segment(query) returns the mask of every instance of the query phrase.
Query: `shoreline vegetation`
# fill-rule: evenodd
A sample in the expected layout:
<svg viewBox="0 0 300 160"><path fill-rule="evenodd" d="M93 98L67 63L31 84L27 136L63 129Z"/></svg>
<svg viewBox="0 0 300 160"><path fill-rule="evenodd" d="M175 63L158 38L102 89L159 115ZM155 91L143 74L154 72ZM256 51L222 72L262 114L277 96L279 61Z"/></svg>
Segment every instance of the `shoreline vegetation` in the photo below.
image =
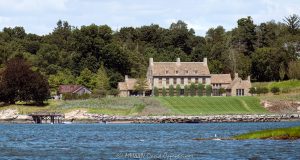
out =
<svg viewBox="0 0 300 160"><path fill-rule="evenodd" d="M210 138L194 138L193 140L203 141L208 140L256 140L260 139L261 140L296 140L300 139L300 126L295 126L297 127L281 128L275 129L271 129L256 131L251 132L242 134L227 138L216 138L218 137Z"/></svg>
<svg viewBox="0 0 300 160"><path fill-rule="evenodd" d="M263 139L282 140L293 140L300 139L300 126L296 126L298 127L282 128L276 129L272 129L257 131L243 134L239 135L233 137L233 139L239 140L256 139Z"/></svg>

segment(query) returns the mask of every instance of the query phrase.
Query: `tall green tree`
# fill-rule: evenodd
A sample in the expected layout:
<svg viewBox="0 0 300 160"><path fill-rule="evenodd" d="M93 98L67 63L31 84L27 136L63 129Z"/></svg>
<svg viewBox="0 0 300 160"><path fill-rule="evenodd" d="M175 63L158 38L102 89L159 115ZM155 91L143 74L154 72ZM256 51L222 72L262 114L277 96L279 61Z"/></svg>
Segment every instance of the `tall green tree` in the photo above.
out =
<svg viewBox="0 0 300 160"><path fill-rule="evenodd" d="M288 28L288 30L291 34L295 35L295 34L299 33L300 23L300 17L298 15L294 14L292 15L291 15L287 17L284 18L284 22L285 22Z"/></svg>
<svg viewBox="0 0 300 160"><path fill-rule="evenodd" d="M179 84L177 84L176 87L176 95L179 96L181 95L180 90L181 92L181 88Z"/></svg>
<svg viewBox="0 0 300 160"><path fill-rule="evenodd" d="M197 88L198 86L198 96L203 96L204 85L202 84L198 84Z"/></svg>
<svg viewBox="0 0 300 160"><path fill-rule="evenodd" d="M210 85L206 85L205 88L206 92L206 96L211 96L212 92L212 86Z"/></svg>
<svg viewBox="0 0 300 160"><path fill-rule="evenodd" d="M141 78L138 78L134 87L135 91L139 93L138 94L142 95L146 90L148 88L147 79L143 77L139 77Z"/></svg>
<svg viewBox="0 0 300 160"><path fill-rule="evenodd" d="M92 90L95 88L96 84L95 80L94 82L93 79L94 75L89 69L85 68L85 69L81 71L83 72L81 72L79 77L77 77L77 83L86 87Z"/></svg>
<svg viewBox="0 0 300 160"><path fill-rule="evenodd" d="M171 85L169 87L169 96L174 96L174 87L175 86Z"/></svg>

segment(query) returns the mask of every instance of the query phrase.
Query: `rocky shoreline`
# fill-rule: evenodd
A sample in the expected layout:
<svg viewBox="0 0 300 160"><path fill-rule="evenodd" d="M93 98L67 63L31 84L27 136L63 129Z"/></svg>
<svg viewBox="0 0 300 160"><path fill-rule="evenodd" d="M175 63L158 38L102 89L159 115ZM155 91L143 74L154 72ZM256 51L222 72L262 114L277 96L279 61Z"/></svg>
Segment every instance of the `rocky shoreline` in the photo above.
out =
<svg viewBox="0 0 300 160"><path fill-rule="evenodd" d="M182 116L117 116L87 113L87 111L83 110L75 110L65 114L64 122L79 123L208 123L231 122L269 122L292 121L300 121L300 113L292 114L272 114L250 115L216 115ZM22 115L18 114L17 110L9 109L0 111L0 123L33 123L32 117L27 115Z"/></svg>

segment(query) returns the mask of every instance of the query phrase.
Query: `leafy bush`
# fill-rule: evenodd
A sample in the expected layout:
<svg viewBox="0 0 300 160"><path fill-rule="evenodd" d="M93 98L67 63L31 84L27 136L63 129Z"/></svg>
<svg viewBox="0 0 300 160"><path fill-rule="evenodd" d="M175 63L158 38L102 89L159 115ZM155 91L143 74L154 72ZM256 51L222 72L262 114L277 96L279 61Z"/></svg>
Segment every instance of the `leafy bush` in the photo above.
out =
<svg viewBox="0 0 300 160"><path fill-rule="evenodd" d="M249 89L249 93L252 95L257 93L257 92L255 87L252 87Z"/></svg>
<svg viewBox="0 0 300 160"><path fill-rule="evenodd" d="M180 92L181 88L179 84L177 84L176 87L176 95L179 96L180 96Z"/></svg>
<svg viewBox="0 0 300 160"><path fill-rule="evenodd" d="M185 85L184 88L184 96L189 96L189 86Z"/></svg>
<svg viewBox="0 0 300 160"><path fill-rule="evenodd" d="M263 94L267 94L269 91L270 90L266 87L258 87L256 90L256 92L258 95Z"/></svg>
<svg viewBox="0 0 300 160"><path fill-rule="evenodd" d="M110 89L108 93L109 93L109 95L117 96L120 92L118 89L111 88L113 89Z"/></svg>
<svg viewBox="0 0 300 160"><path fill-rule="evenodd" d="M225 92L226 94L226 92L225 88L220 88L219 91L220 95L223 95Z"/></svg>
<svg viewBox="0 0 300 160"><path fill-rule="evenodd" d="M162 95L165 96L166 96L166 88L164 86L162 89Z"/></svg>
<svg viewBox="0 0 300 160"><path fill-rule="evenodd" d="M280 90L280 88L278 87L272 87L271 90L272 93L275 94L279 94Z"/></svg>
<svg viewBox="0 0 300 160"><path fill-rule="evenodd" d="M154 87L154 96L159 96L159 91L157 87Z"/></svg>
<svg viewBox="0 0 300 160"><path fill-rule="evenodd" d="M194 83L191 83L190 88L190 94L191 96L195 96L196 94L196 87Z"/></svg>
<svg viewBox="0 0 300 160"><path fill-rule="evenodd" d="M198 96L203 96L203 94L204 86L202 84L198 84Z"/></svg>
<svg viewBox="0 0 300 160"><path fill-rule="evenodd" d="M169 88L169 96L174 96L174 89L173 85L170 85Z"/></svg>
<svg viewBox="0 0 300 160"><path fill-rule="evenodd" d="M206 91L206 96L211 96L212 90L212 86L210 85L208 85L205 87Z"/></svg>

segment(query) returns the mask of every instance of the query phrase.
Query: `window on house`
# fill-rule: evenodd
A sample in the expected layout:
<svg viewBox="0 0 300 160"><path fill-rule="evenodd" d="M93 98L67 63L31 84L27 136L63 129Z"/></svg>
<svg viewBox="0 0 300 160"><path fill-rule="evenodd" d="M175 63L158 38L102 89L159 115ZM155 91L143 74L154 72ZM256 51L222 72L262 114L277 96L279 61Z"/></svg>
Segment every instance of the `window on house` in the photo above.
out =
<svg viewBox="0 0 300 160"><path fill-rule="evenodd" d="M176 86L177 82L177 78L174 78L173 81L173 82Z"/></svg>
<svg viewBox="0 0 300 160"><path fill-rule="evenodd" d="M176 70L175 73L178 74L178 70Z"/></svg>
<svg viewBox="0 0 300 160"><path fill-rule="evenodd" d="M198 74L198 71L196 70L195 69L194 74Z"/></svg>
<svg viewBox="0 0 300 160"><path fill-rule="evenodd" d="M236 89L236 96L244 96L244 89Z"/></svg>
<svg viewBox="0 0 300 160"><path fill-rule="evenodd" d="M195 78L195 83L198 84L198 78Z"/></svg>
<svg viewBox="0 0 300 160"><path fill-rule="evenodd" d="M184 78L181 78L181 84L184 84Z"/></svg>
<svg viewBox="0 0 300 160"><path fill-rule="evenodd" d="M166 84L169 85L169 78L166 78Z"/></svg>
<svg viewBox="0 0 300 160"><path fill-rule="evenodd" d="M162 78L159 78L159 84L162 84Z"/></svg>
<svg viewBox="0 0 300 160"><path fill-rule="evenodd" d="M191 78L188 78L188 82L190 85L191 81Z"/></svg>
<svg viewBox="0 0 300 160"><path fill-rule="evenodd" d="M166 74L169 74L169 72L170 71L166 70Z"/></svg>
<svg viewBox="0 0 300 160"><path fill-rule="evenodd" d="M202 78L202 84L206 84L206 78Z"/></svg>

